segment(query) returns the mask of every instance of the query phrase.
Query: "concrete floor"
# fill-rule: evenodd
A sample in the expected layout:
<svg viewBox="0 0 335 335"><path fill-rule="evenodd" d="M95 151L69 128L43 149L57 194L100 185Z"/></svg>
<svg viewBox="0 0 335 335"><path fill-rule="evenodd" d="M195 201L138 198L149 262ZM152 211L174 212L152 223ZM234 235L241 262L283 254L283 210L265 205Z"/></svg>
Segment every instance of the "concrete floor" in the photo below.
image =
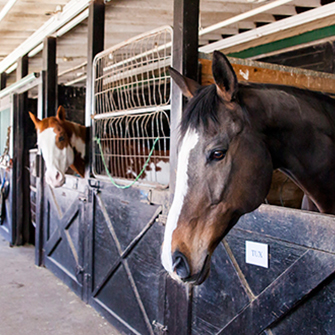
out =
<svg viewBox="0 0 335 335"><path fill-rule="evenodd" d="M36 267L34 263L34 246L27 246L10 248L8 243L0 235L0 335L96 335L117 335L122 334L113 327L91 307L79 299L75 294L47 269Z"/></svg>

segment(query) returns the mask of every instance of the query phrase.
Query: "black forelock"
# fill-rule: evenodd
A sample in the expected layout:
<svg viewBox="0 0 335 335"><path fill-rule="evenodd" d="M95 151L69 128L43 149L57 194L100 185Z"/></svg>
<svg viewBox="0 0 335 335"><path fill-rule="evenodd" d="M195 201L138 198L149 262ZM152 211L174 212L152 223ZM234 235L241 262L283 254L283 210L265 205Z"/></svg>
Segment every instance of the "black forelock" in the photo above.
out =
<svg viewBox="0 0 335 335"><path fill-rule="evenodd" d="M220 99L217 93L215 84L213 84L208 86L202 87L196 94L188 103L183 113L180 128L181 133L181 137L183 137L188 129L198 129L201 125L206 129L211 126L216 126L219 122L217 112L217 108L219 99Z"/></svg>

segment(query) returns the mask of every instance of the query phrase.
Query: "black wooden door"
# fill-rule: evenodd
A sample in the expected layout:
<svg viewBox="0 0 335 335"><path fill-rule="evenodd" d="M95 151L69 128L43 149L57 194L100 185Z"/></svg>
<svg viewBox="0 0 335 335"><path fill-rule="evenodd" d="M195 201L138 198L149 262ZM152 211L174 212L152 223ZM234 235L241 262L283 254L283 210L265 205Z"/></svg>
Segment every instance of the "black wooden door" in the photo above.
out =
<svg viewBox="0 0 335 335"><path fill-rule="evenodd" d="M335 334L335 217L272 206L263 206L256 211L241 218L239 222L219 246L213 256L210 275L203 285L194 288L189 303L190 312L189 333L203 335L210 334L243 335L266 334L270 335L295 334ZM265 268L245 263L245 241L259 242L269 245L269 267Z"/></svg>
<svg viewBox="0 0 335 335"><path fill-rule="evenodd" d="M164 329L165 287L166 275L162 269L160 262L160 247L162 242L164 229L160 221L164 205L150 203L151 191L147 189L143 190L134 187L126 190L119 190L108 184L99 184L100 188L95 188L92 205L92 223L91 230L93 238L92 252L90 260L91 272L90 303L120 329L127 334L153 334L157 330ZM168 195L168 191L165 191L159 203L163 204Z"/></svg>
<svg viewBox="0 0 335 335"><path fill-rule="evenodd" d="M87 181L67 175L65 184L60 188L53 189L48 185L45 186L44 193L44 203L43 220L44 252L43 263L78 295L83 298L84 274L84 259L86 235L85 210L86 199L86 185Z"/></svg>

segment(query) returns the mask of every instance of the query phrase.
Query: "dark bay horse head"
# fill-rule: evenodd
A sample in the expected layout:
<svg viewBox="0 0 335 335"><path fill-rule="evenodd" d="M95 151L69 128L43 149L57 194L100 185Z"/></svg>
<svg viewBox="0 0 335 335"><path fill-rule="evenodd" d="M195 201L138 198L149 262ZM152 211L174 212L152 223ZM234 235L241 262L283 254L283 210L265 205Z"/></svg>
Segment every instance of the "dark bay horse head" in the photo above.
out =
<svg viewBox="0 0 335 335"><path fill-rule="evenodd" d="M65 120L65 110L61 105L58 109L56 117L50 117L40 120L33 114L29 112L30 116L36 127L38 140L38 146L42 153L46 166L45 179L48 184L53 187L61 187L65 182L65 172L69 167L75 172L84 178L85 168L85 151L86 129L84 126Z"/></svg>
<svg viewBox="0 0 335 335"><path fill-rule="evenodd" d="M190 99L182 116L180 128L181 134L178 158L176 186L174 198L167 221L162 252L162 265L175 279L199 285L208 275L211 255L216 247L238 220L240 216L257 208L264 201L269 189L273 169L279 169L290 177L301 189L322 213L335 213L335 100L325 94L282 85L248 84L238 83L233 68L225 56L219 52L214 52L212 67L215 84L203 88L171 68L171 75L186 97Z"/></svg>
<svg viewBox="0 0 335 335"><path fill-rule="evenodd" d="M168 216L162 254L162 264L174 278L199 285L206 277L209 271L210 258L217 245L238 220L241 215L257 208L264 200L268 192L271 181L273 167L270 153L262 135L254 130L244 107L237 98L238 83L231 65L223 54L215 52L213 58L213 73L215 84L205 87L201 87L172 69L171 75L186 97L191 98L183 114L181 125L181 138L179 150L176 186L174 200Z"/></svg>

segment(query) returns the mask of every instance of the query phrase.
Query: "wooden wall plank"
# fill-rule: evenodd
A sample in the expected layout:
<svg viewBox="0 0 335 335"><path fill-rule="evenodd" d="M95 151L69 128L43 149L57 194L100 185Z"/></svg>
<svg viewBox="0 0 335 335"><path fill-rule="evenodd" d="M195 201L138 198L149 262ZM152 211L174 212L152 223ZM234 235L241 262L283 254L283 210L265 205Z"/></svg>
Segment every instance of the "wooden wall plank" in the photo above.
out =
<svg viewBox="0 0 335 335"><path fill-rule="evenodd" d="M327 93L335 94L335 75L301 69L252 61L244 60L233 58L229 58L236 73L237 77L240 82L267 83L293 86ZM198 60L202 66L202 84L205 85L211 84L214 82L212 74L212 60L202 58Z"/></svg>
<svg viewBox="0 0 335 335"><path fill-rule="evenodd" d="M233 229L242 229L248 231L252 231L261 235L266 236L297 245L320 250L335 254L335 216L331 215L317 213L274 206L262 205L252 213L242 216L237 224Z"/></svg>
<svg viewBox="0 0 335 335"><path fill-rule="evenodd" d="M335 256L333 255L313 250L309 250L296 262L266 289L225 327L218 333L219 335L230 334L248 335L251 334L259 334L275 322L284 316L306 296L311 293L314 289L335 272Z"/></svg>

